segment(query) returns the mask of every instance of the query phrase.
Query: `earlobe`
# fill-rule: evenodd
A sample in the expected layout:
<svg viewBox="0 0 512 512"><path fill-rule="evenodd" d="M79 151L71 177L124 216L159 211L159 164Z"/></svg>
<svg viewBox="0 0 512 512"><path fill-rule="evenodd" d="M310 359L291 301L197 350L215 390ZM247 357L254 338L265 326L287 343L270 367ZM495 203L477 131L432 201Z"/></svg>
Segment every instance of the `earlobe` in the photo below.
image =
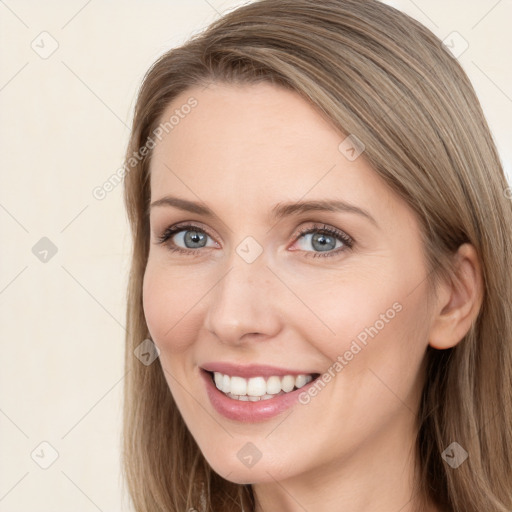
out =
<svg viewBox="0 0 512 512"><path fill-rule="evenodd" d="M466 243L460 246L455 256L455 274L451 282L443 285L445 293L440 294L440 299L437 305L436 315L433 319L429 337L429 345L440 350L450 348L458 344L468 332L478 316L483 298L483 282L480 261L473 245Z"/></svg>

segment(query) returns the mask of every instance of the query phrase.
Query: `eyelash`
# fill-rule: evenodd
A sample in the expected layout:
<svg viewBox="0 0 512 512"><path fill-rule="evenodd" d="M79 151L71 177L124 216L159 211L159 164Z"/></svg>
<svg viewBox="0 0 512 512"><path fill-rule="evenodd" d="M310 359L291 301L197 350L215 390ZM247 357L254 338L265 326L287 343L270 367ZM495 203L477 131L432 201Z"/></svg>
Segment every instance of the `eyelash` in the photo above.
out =
<svg viewBox="0 0 512 512"><path fill-rule="evenodd" d="M331 257L339 255L340 253L352 248L354 243L353 239L345 233L334 228L326 226L315 225L312 227L304 228L300 230L294 241L295 242L305 235L315 233L330 235L342 242L345 246L335 250L323 252L306 251L306 257ZM184 231L190 230L202 233L212 238L210 234L202 228L191 224L185 225L172 226L166 229L164 233L158 237L157 244L165 244L175 234ZM200 251L196 249L186 249L168 244L169 251L194 256L199 256Z"/></svg>

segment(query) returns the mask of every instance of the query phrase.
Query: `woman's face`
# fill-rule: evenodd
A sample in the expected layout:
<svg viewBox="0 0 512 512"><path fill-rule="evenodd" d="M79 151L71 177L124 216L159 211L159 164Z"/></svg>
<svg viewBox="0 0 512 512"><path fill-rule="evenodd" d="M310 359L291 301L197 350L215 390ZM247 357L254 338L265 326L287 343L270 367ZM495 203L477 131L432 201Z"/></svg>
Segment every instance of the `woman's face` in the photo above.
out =
<svg viewBox="0 0 512 512"><path fill-rule="evenodd" d="M426 270L418 222L409 207L385 185L349 138L335 130L299 94L268 84L242 86L214 84L187 90L174 100L161 119L165 122L174 117L155 146L151 164L151 203L151 245L144 280L144 311L151 336L159 349L164 375L184 421L213 469L229 480L240 483L262 483L308 475L317 478L334 468L366 471L368 462L381 458L406 460L415 434L415 415L422 383L422 364L428 341L430 319L425 310L427 294ZM218 390L206 369L217 369L219 386L230 386L242 400L235 399ZM298 374L321 376L296 390L306 380ZM169 227L181 228L162 241ZM328 208L319 204L324 202L337 202ZM304 207L286 206L304 202Z"/></svg>

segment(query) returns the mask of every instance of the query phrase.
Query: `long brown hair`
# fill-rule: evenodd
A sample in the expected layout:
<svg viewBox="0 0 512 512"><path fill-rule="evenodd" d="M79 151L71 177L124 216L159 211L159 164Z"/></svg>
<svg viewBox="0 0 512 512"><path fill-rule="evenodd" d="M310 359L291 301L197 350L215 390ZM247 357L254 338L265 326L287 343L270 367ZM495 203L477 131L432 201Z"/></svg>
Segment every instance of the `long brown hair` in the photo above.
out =
<svg viewBox="0 0 512 512"><path fill-rule="evenodd" d="M138 512L184 512L192 508L218 512L255 511L253 488L226 481L211 469L189 432L173 400L158 360L146 367L134 355L135 348L149 335L142 307L142 282L149 251L149 169L153 136L166 107L179 94L194 86L217 82L249 84L263 80L296 91L319 110L340 133L353 134L365 144L365 156L378 174L414 209L421 223L425 251L433 282L440 276L451 276L450 257L463 242L474 244L481 262L485 293L479 316L461 343L448 350L426 349L426 378L418 414L417 458L421 469L418 491L424 503L433 503L443 510L458 512L508 512L512 507L512 207L506 196L507 184L497 151L472 85L457 61L428 29L406 15L375 0L260 0L232 11L180 47L170 50L156 61L146 75L138 95L125 167L125 202L133 236L133 254L128 288L124 422L124 467L130 495ZM468 459L455 470L440 455L454 441L469 453Z"/></svg>

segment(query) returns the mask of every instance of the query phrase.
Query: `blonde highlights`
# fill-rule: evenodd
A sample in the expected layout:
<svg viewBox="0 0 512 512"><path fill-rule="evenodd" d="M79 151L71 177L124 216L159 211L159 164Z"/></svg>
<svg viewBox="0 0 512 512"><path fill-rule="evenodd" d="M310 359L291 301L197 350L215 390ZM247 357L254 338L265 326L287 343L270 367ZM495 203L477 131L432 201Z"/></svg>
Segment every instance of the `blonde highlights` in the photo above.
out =
<svg viewBox="0 0 512 512"><path fill-rule="evenodd" d="M473 87L459 64L430 31L406 15L375 0L259 0L229 13L179 48L172 49L157 60L146 75L138 95L127 158L140 150L158 127L167 106L179 94L194 86L217 82L248 84L265 81L299 92L341 133L353 134L365 144L365 156L382 179L415 211L420 222L432 285L440 278L454 278L450 257L462 243L472 243L481 261L485 290L480 315L464 339L452 349L442 351L429 348L425 357L426 379L418 416L417 455L421 470L417 488L422 501L452 512L507 512L512 509L512 206L505 193L508 185L492 137ZM138 512L182 512L194 508L215 512L254 511L255 504L251 486L230 483L212 471L186 427L174 403L159 362L145 367L133 354L135 347L149 335L142 307L142 283L149 249L149 152L125 175L125 202L133 238L133 256L128 288L124 422L124 465L130 493ZM441 452L455 440L470 454L466 462L455 470L442 461Z"/></svg>

